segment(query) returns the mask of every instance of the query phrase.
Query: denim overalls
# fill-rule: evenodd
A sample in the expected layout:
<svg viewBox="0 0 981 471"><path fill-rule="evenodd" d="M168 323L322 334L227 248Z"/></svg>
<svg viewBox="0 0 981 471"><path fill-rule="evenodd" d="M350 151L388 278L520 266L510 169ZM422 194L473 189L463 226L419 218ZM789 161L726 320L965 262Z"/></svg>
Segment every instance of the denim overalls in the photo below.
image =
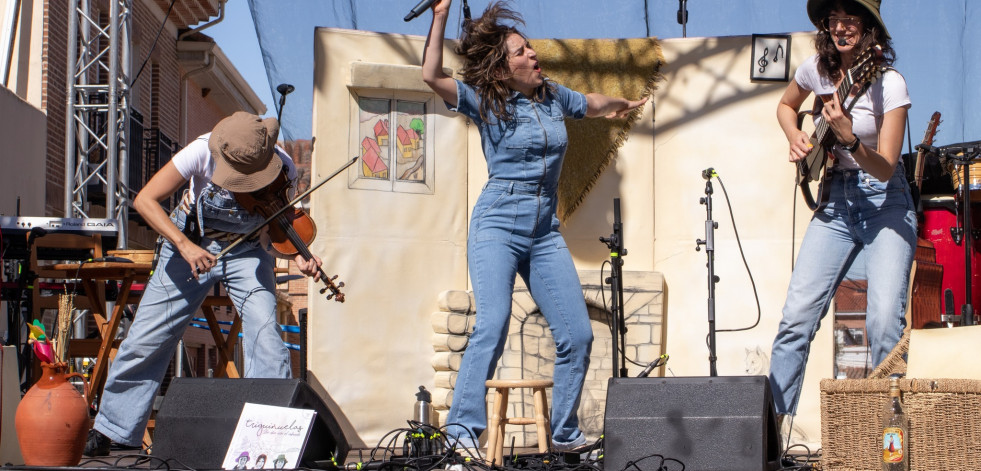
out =
<svg viewBox="0 0 981 471"><path fill-rule="evenodd" d="M906 298L910 271L916 244L916 214L901 162L888 182L881 182L861 169L833 169L829 203L823 210L815 213L806 231L792 276L777 335L772 348L770 378L774 393L775 409L778 414L795 414L810 343L829 307L836 289L859 252L864 252L868 282L866 324L873 365L881 363L900 339L905 325Z"/></svg>
<svg viewBox="0 0 981 471"><path fill-rule="evenodd" d="M291 374L289 353L283 343L276 320L276 300L273 256L264 250L256 239L242 243L221 258L212 270L193 280L190 266L169 241L163 241L156 268L146 287L132 324L109 371L102 397L102 405L94 427L116 442L135 446L141 443L152 404L161 380L189 323L217 282L223 282L238 315L242 317L242 344L244 352L244 377L289 378ZM198 198L196 206L202 235L206 229L246 234L264 220L241 209L230 193L209 183ZM215 255L230 244L232 240L219 240L203 237L199 245ZM179 208L171 214L171 221L182 231L189 215Z"/></svg>
<svg viewBox="0 0 981 471"><path fill-rule="evenodd" d="M547 321L556 344L551 422L552 438L555 445L584 444L585 438L578 426L577 411L590 353L592 332L577 272L565 242L558 230L559 222L556 216L556 187L568 141L564 121L566 117L583 118L587 109L584 95L557 85L542 103L536 103L516 92L511 98L514 107L511 121L500 121L492 116L487 123L479 117L477 95L470 86L457 81L457 111L467 116L479 126L489 177L472 211L468 240L468 265L476 303L476 323L463 358L447 423L447 434L467 447L474 447L476 439L486 427L485 381L491 378L503 350L510 318L515 277L520 274Z"/></svg>

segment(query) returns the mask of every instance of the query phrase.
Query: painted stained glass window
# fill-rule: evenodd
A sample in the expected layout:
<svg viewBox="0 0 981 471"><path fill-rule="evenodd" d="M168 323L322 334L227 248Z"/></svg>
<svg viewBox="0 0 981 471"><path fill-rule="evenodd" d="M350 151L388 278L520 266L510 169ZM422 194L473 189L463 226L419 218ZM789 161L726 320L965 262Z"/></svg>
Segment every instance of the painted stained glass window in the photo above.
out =
<svg viewBox="0 0 981 471"><path fill-rule="evenodd" d="M358 139L360 143L359 179L426 184L431 166L427 166L427 149L431 149L427 141L429 135L427 128L427 102L362 96L358 98L359 120Z"/></svg>

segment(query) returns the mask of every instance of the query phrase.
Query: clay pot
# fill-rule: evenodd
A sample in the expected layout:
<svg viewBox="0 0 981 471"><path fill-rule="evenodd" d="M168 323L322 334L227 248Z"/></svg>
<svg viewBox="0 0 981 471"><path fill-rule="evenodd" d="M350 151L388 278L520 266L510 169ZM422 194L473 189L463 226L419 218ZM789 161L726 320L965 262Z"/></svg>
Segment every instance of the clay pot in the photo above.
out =
<svg viewBox="0 0 981 471"><path fill-rule="evenodd" d="M88 431L91 427L86 398L67 379L76 376L85 379L78 373L66 374L67 364L63 362L53 364L42 362L42 376L28 391L22 399L15 414L15 426L25 464L29 466L75 466L79 464L85 444ZM86 396L88 393L88 385L85 381Z"/></svg>

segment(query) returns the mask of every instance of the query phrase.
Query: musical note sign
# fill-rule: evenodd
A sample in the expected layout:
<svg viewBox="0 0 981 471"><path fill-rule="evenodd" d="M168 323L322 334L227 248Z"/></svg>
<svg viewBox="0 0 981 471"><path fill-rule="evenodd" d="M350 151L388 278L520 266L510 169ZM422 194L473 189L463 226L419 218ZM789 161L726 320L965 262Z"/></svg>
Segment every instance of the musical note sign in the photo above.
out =
<svg viewBox="0 0 981 471"><path fill-rule="evenodd" d="M787 81L789 77L789 53L791 37L787 35L761 35L753 34L752 39L752 59L751 80L776 81Z"/></svg>

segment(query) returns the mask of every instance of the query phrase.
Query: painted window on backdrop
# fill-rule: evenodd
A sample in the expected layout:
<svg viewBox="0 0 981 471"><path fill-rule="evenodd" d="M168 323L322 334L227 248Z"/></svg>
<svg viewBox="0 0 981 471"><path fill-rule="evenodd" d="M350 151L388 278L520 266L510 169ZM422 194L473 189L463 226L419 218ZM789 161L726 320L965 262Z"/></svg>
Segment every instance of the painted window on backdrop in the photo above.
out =
<svg viewBox="0 0 981 471"><path fill-rule="evenodd" d="M434 165L432 127L433 96L428 94L395 92L371 91L356 91L355 102L356 107L352 114L358 121L352 125L352 145L358 152L357 178L350 184L352 188L361 189L384 190L396 192L433 194Z"/></svg>

